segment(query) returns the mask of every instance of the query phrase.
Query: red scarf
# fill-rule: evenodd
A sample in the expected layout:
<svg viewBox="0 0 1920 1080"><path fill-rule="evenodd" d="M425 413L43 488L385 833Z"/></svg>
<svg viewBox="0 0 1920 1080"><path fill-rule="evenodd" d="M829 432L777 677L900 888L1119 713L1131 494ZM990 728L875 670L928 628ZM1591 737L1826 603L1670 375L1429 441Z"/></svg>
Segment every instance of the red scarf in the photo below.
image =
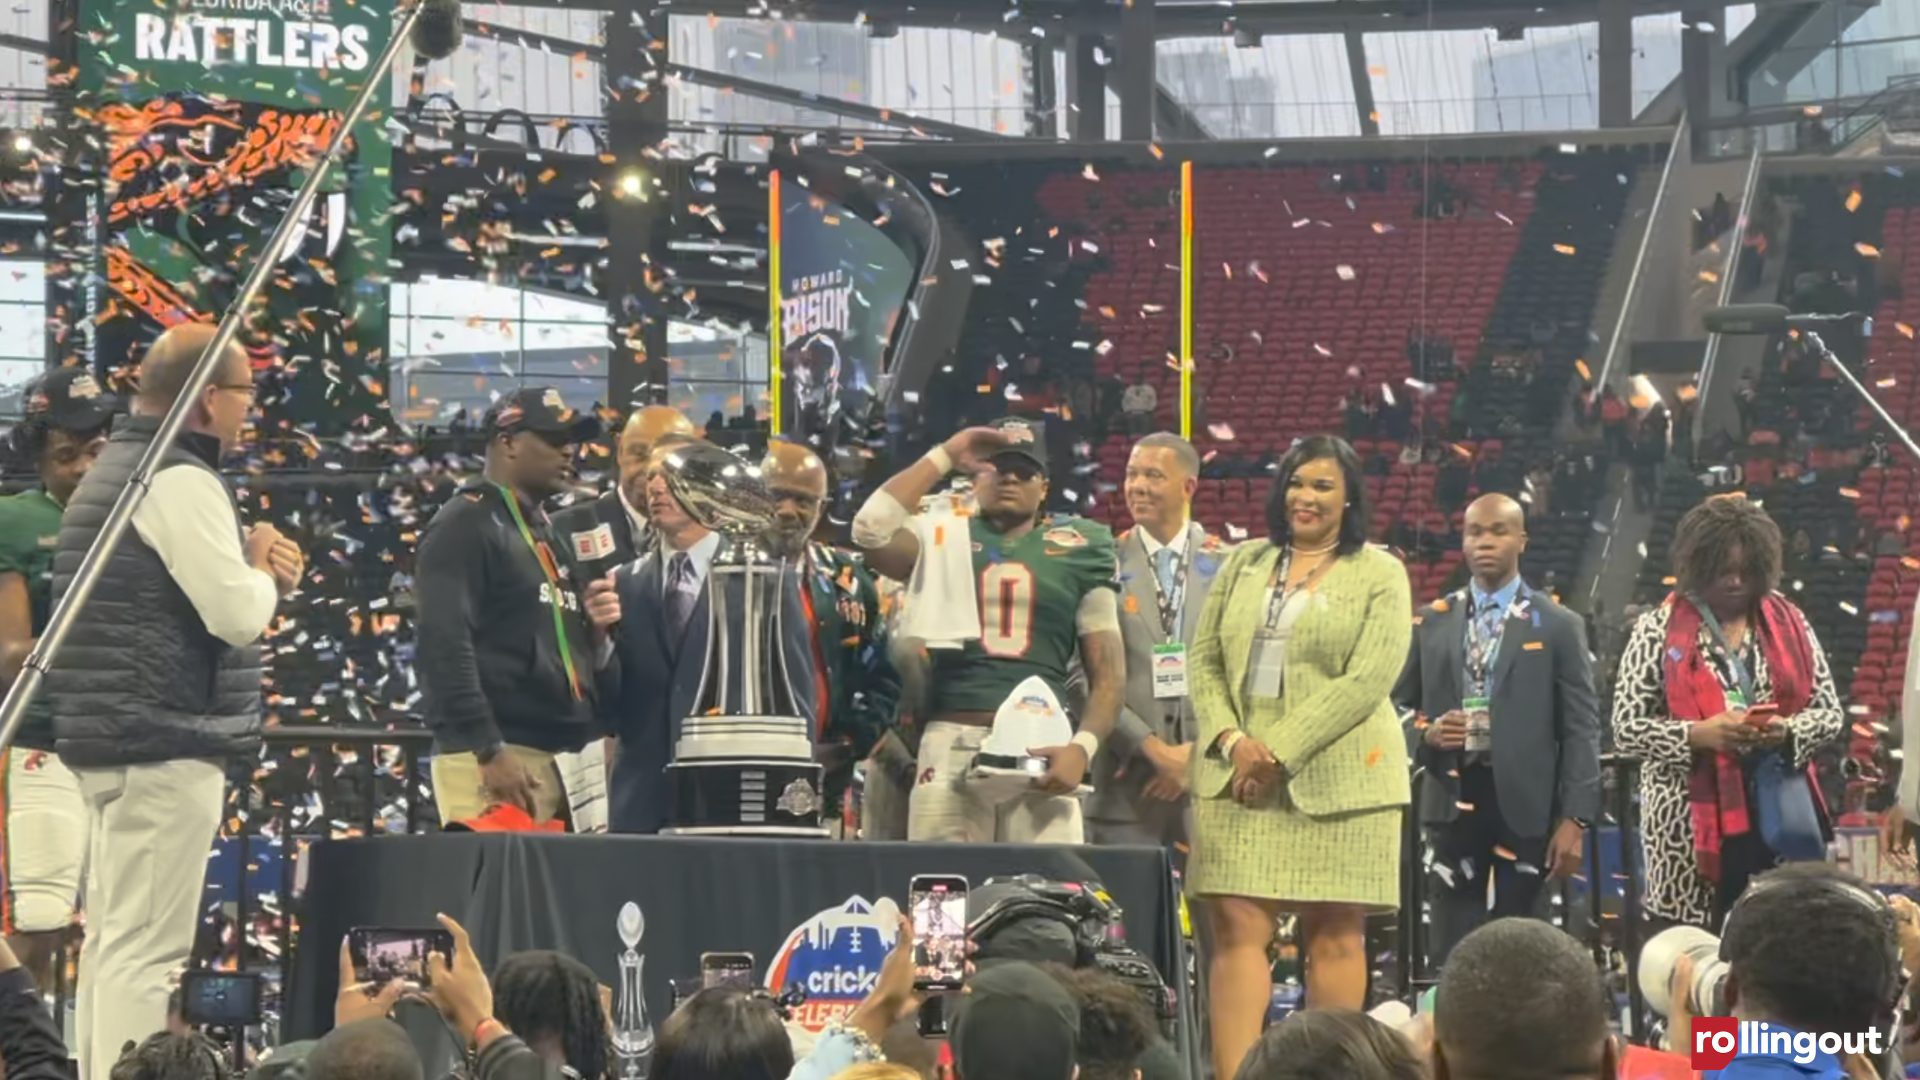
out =
<svg viewBox="0 0 1920 1080"><path fill-rule="evenodd" d="M1707 880L1720 881L1722 838L1743 835L1753 827L1739 758L1729 753L1696 753L1688 784L1696 864ZM1670 612L1663 662L1668 714L1677 720L1693 722L1712 718L1727 710L1726 693L1699 642L1703 623L1699 610L1685 597L1675 592L1668 597ZM1811 699L1813 663L1811 644L1801 618L1790 602L1776 593L1762 599L1758 619L1749 631L1758 635L1779 717L1784 720L1801 712Z"/></svg>

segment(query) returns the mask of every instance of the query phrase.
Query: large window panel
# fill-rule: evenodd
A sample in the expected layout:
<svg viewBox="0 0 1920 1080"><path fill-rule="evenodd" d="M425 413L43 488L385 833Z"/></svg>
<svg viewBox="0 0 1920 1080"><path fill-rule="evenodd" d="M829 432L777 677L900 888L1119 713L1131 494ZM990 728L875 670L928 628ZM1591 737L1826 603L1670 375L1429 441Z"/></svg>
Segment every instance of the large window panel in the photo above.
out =
<svg viewBox="0 0 1920 1080"><path fill-rule="evenodd" d="M1372 87L1383 135L1437 134L1593 128L1597 123L1598 74L1596 25L1530 28L1520 41L1500 41L1492 30L1426 31L1367 34L1364 38Z"/></svg>
<svg viewBox="0 0 1920 1080"><path fill-rule="evenodd" d="M604 303L588 299L521 289L476 280L425 279L391 288L389 325L394 405L402 421L419 424L444 424L464 410L473 421L499 396L527 384L554 386L570 406L585 409L605 400L608 386L607 357L609 350Z"/></svg>
<svg viewBox="0 0 1920 1080"><path fill-rule="evenodd" d="M1162 85L1194 114L1213 136L1224 138L1317 138L1355 136L1361 133L1342 34L1267 36L1257 48L1238 47L1231 38L1174 40L1157 43L1156 74Z"/></svg>

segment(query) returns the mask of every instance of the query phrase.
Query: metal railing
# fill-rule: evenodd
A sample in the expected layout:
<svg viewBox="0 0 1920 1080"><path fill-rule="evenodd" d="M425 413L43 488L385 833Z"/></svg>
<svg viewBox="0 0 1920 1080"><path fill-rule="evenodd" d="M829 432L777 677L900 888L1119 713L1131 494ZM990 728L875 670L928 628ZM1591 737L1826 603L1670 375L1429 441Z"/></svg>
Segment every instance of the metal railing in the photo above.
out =
<svg viewBox="0 0 1920 1080"><path fill-rule="evenodd" d="M1688 118L1684 113L1676 125L1653 201L1648 210L1646 226L1642 234L1631 272L1604 358L1595 377L1594 386L1597 392L1609 386L1618 354L1636 309L1642 275L1664 209L1676 160L1687 146Z"/></svg>
<svg viewBox="0 0 1920 1080"><path fill-rule="evenodd" d="M1725 306L1733 301L1748 230L1751 226L1762 163L1762 146L1756 141L1751 152L1735 219L1736 223L1728 238L1729 249L1724 260L1716 301L1716 306ZM1708 402L1712 378L1724 335L1714 332L1709 333L1697 380L1696 409L1704 410ZM1705 423L1695 423L1694 438L1696 448L1704 439Z"/></svg>

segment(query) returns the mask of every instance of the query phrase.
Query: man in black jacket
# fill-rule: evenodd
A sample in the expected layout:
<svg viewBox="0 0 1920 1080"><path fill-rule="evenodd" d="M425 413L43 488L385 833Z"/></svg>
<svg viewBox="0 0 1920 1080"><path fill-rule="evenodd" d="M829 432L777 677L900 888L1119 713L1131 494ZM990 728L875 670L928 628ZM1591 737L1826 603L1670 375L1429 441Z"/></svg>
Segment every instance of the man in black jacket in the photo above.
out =
<svg viewBox="0 0 1920 1080"><path fill-rule="evenodd" d="M242 531L234 498L218 468L222 454L236 448L254 395L248 356L238 346L229 348L187 412L183 433L163 455L142 504L70 630L47 685L57 752L78 780L87 815L87 937L80 964L76 1044L83 1076L104 1076L126 1042L146 1037L164 1025L171 972L187 963L199 922L204 866L224 811L225 764L257 754L262 705L260 639L273 620L280 598L295 588L305 572L299 547L265 523ZM114 504L215 333L212 326L187 324L164 333L143 357L131 416L112 436L66 505L54 560L53 602L57 610Z"/></svg>
<svg viewBox="0 0 1920 1080"><path fill-rule="evenodd" d="M572 554L577 567L595 563L605 566L625 565L652 548L652 533L646 517L648 464L654 447L664 436L694 437L693 424L679 411L664 405L648 405L633 411L622 428L617 453L618 478L613 488L596 499L576 504L553 515L554 534Z"/></svg>
<svg viewBox="0 0 1920 1080"><path fill-rule="evenodd" d="M554 753L578 751L595 735L595 676L606 654L602 628L619 618L611 583L593 583L584 596L554 538L542 503L564 489L572 478L574 448L599 434L598 419L567 407L553 388L530 387L502 398L487 414L488 443L484 476L461 487L427 526L416 557L417 661L424 691L425 717L435 736L432 775L441 821L450 823L478 816L492 803L522 807L539 822L558 817L565 804Z"/></svg>

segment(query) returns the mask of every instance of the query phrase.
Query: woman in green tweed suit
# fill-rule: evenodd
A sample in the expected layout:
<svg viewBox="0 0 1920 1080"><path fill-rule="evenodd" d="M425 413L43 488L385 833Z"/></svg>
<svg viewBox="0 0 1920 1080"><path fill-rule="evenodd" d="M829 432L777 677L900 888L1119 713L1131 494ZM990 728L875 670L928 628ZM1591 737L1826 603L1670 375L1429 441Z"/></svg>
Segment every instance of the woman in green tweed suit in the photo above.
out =
<svg viewBox="0 0 1920 1080"><path fill-rule="evenodd" d="M1191 690L1200 732L1192 769L1195 827L1187 884L1208 911L1214 938L1210 991L1216 1076L1231 1077L1260 1034L1271 991L1268 950L1280 912L1297 915L1309 1006L1362 1008L1368 976L1364 916L1396 908L1400 874L1401 809L1411 798L1404 738L1388 696L1408 656L1411 634L1410 590L1404 567L1394 556L1364 543L1369 516L1358 458L1345 441L1319 436L1300 442L1282 461L1267 508L1270 541L1242 544L1219 571L1192 644Z"/></svg>

